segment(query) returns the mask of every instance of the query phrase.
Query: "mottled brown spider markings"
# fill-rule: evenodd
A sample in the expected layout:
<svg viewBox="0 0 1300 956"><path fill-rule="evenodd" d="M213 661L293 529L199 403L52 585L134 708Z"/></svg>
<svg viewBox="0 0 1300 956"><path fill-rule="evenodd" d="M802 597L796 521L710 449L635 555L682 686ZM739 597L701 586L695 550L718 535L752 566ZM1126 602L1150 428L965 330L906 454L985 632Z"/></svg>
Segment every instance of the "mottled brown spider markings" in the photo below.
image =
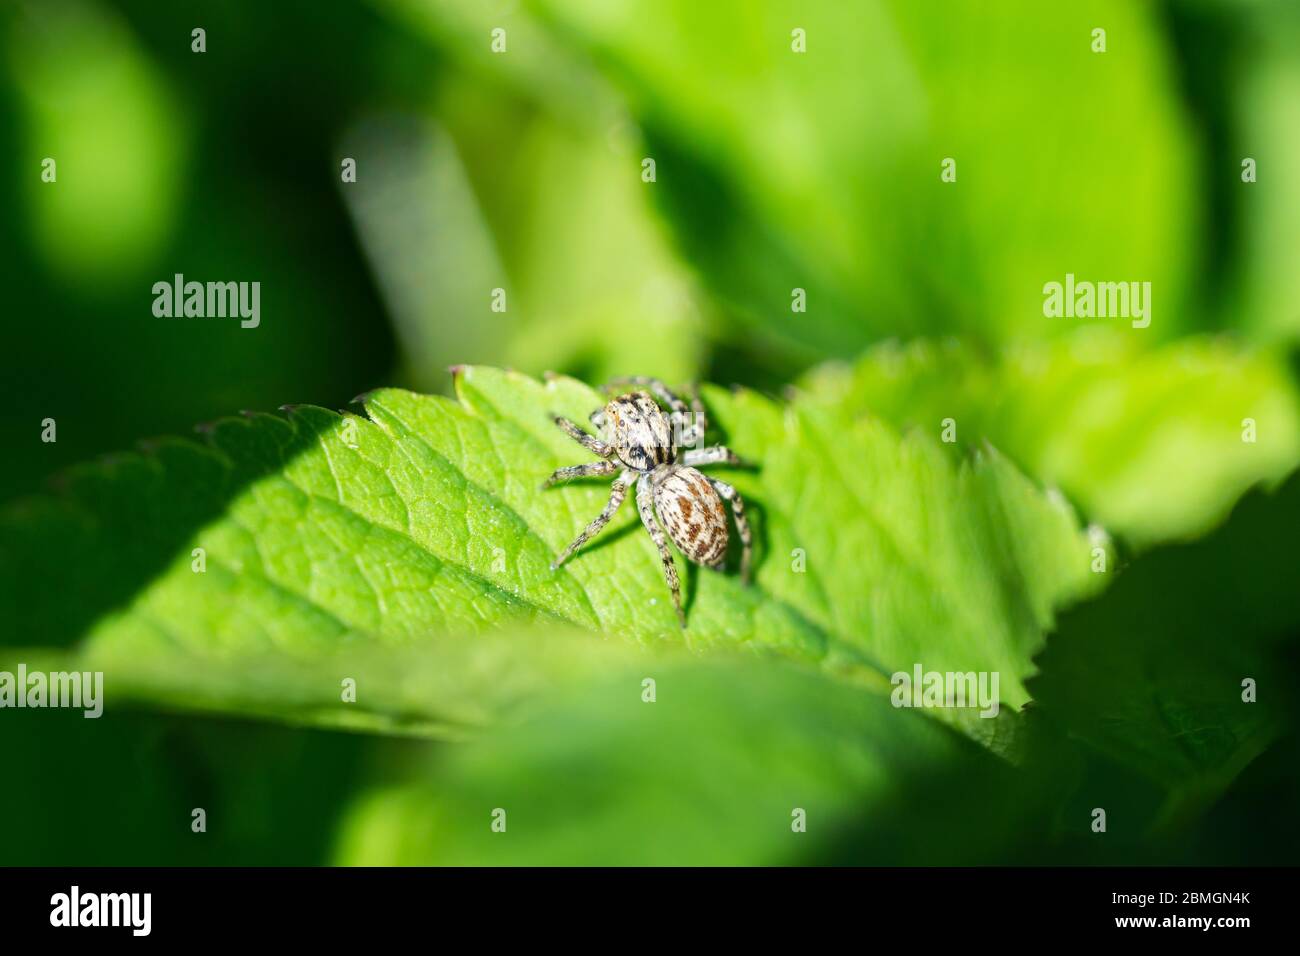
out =
<svg viewBox="0 0 1300 956"><path fill-rule="evenodd" d="M742 547L741 581L749 582L752 539L741 497L730 484L703 474L695 466L720 463L739 464L738 458L727 447L694 448L706 431L705 413L696 396L689 407L656 378L631 377L613 380L609 386L638 386L646 389L619 395L591 415L591 420L610 441L594 437L569 420L556 416L555 423L575 440L600 457L600 461L557 469L543 487L574 478L617 474L606 507L550 565L554 570L606 526L625 498L630 485L635 481L637 506L644 526L659 550L664 573L681 627L686 627L677 570L664 532L689 560L713 569L722 568L729 538L723 499L730 503ZM656 398L672 409L666 415Z"/></svg>

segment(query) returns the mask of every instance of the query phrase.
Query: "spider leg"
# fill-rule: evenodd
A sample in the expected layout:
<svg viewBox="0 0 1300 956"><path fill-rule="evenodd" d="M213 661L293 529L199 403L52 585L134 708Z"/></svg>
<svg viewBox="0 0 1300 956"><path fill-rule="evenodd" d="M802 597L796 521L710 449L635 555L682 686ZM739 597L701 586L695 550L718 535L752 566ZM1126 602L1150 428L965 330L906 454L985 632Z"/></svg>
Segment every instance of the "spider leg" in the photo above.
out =
<svg viewBox="0 0 1300 956"><path fill-rule="evenodd" d="M743 464L737 455L726 446L714 446L709 448L697 449L689 449L684 453L683 462L686 466L694 467L712 464L722 464L739 465Z"/></svg>
<svg viewBox="0 0 1300 956"><path fill-rule="evenodd" d="M742 582L747 585L750 581L750 570L752 546L752 535L744 511L743 499L733 486L719 479L705 476L722 497L730 504L740 540L742 544L741 573Z"/></svg>
<svg viewBox="0 0 1300 956"><path fill-rule="evenodd" d="M694 425L689 422L689 413L681 413L674 411L669 413L668 418L672 432L674 445L680 454L686 449L699 441L700 435Z"/></svg>
<svg viewBox="0 0 1300 956"><path fill-rule="evenodd" d="M665 535L655 515L650 475L644 473L637 481L636 496L638 509L642 522L660 552L664 576L670 590L681 629L686 629L686 619L682 607L678 574L672 555L668 547Z"/></svg>
<svg viewBox="0 0 1300 956"><path fill-rule="evenodd" d="M685 413L679 414L675 412L670 416L676 435L676 443L679 449L690 449L700 443L704 435L704 430L698 420L690 420L692 413Z"/></svg>
<svg viewBox="0 0 1300 956"><path fill-rule="evenodd" d="M699 396L698 387L698 383L691 383L688 387L691 410L694 417L695 423L699 428L701 435L707 431L707 414Z"/></svg>
<svg viewBox="0 0 1300 956"><path fill-rule="evenodd" d="M606 383L607 388L615 386L634 385L648 388L655 396L669 405L673 411L683 415L688 412L687 405L658 378L639 376L626 376L613 379Z"/></svg>
<svg viewBox="0 0 1300 956"><path fill-rule="evenodd" d="M688 388L690 403L690 411L674 412L673 416L678 428L678 446L683 449L697 446L703 439L708 427L706 412L700 400L696 386L692 383Z"/></svg>
<svg viewBox="0 0 1300 956"><path fill-rule="evenodd" d="M602 458L610 458L613 454L613 449L609 445L586 432L573 422L560 416L553 416L555 424L559 427L568 435L584 447Z"/></svg>
<svg viewBox="0 0 1300 956"><path fill-rule="evenodd" d="M551 474L541 487L546 488L561 482L584 477L604 476L612 474L619 470L619 466L612 461L606 460L592 462L559 468Z"/></svg>
<svg viewBox="0 0 1300 956"><path fill-rule="evenodd" d="M590 414L589 419L601 440L609 434L607 430L607 417L604 408L598 408Z"/></svg>
<svg viewBox="0 0 1300 956"><path fill-rule="evenodd" d="M603 529L623 502L629 483L623 475L612 483L610 497L604 509L552 563L551 569L556 570L579 548Z"/></svg>

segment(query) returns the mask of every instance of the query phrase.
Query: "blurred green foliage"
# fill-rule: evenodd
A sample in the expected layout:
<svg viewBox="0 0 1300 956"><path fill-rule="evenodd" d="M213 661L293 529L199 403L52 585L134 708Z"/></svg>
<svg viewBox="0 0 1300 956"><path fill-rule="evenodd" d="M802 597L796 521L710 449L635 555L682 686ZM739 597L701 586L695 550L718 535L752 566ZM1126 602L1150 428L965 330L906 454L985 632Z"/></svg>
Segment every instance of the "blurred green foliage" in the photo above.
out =
<svg viewBox="0 0 1300 956"><path fill-rule="evenodd" d="M377 0L213 5L199 11L159 0L28 0L0 7L0 266L5 618L0 659L29 647L54 662L86 649L130 665L133 692L164 707L272 717L387 736L115 708L101 722L71 712L0 712L0 752L20 785L0 789L0 863L759 862L1294 862L1300 614L1287 575L1300 537L1295 478L1269 495L1300 459L1294 223L1300 218L1300 10L1287 1ZM1027 708L974 729L984 746L803 663L594 654L570 633L489 632L481 643L424 653L418 613L370 657L373 621L341 615L336 648L307 628L307 654L236 657L288 618L241 592L236 575L222 622L176 589L195 531L237 524L282 502L268 468L311 474L309 447L339 420L319 409L299 414L316 425L242 471L171 441L68 473L67 466L242 410L299 402L336 408L380 384L450 391L446 365L472 362L597 381L618 373L701 379L765 389L800 382L790 413L755 392L706 391L726 438L761 458L734 479L755 505L768 554L817 541L816 591L783 582L769 563L760 595L734 599L795 609L809 633L828 634L888 668L984 642ZM1073 273L1083 280L1150 281L1154 290L1151 328L1043 317L1042 285ZM159 319L150 312L152 283L187 278L261 282L263 323ZM617 573L632 590L661 586L648 545L633 535L596 549L582 574ZM1057 487L1106 548L1117 581L1095 593L1058 545L1076 531ZM318 674L346 666L386 689L378 714L343 716ZM126 634L141 609L172 610L194 652ZM729 620L728 578L700 582L699 613ZM284 432L267 417L217 428L246 442ZM496 493L524 508L523 470L498 469ZM273 560L296 561L311 535L282 528ZM468 745L401 738L505 725ZM340 560L375 543L322 536L316 553ZM1234 699L1243 676L1259 675L1260 710L1242 714ZM487 829L490 809L508 803L512 841L501 845ZM660 700L636 695L646 661L663 668ZM951 464L932 440L951 417L958 427ZM481 621L473 593L440 622ZM1086 831L1098 805L1110 810L1105 841ZM810 813L807 840L789 832L790 808ZM209 809L209 834L191 834L189 809ZM1088 596L1052 634L1054 608ZM63 497L31 498L61 474ZM207 53L192 53L190 30L207 30ZM340 182L340 162L357 160L357 182ZM807 53L791 52L791 29L806 30ZM1256 420L1258 441L1241 442L1242 419ZM57 160L57 183L41 181L42 161ZM1090 49L1093 29L1107 30L1107 52ZM941 161L956 159L956 183L940 179ZM431 483L428 507L456 496ZM1256 161L1258 181L1243 183L1242 159ZM494 53L491 30L506 30L507 52Z"/></svg>

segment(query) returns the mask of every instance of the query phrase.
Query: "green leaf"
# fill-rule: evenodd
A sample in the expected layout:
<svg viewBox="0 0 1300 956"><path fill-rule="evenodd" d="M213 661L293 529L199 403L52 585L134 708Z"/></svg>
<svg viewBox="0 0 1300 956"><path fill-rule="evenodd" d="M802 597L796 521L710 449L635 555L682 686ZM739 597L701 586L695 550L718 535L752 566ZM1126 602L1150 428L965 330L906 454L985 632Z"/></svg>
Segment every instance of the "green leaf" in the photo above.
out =
<svg viewBox="0 0 1300 956"><path fill-rule="evenodd" d="M377 790L359 803L342 827L335 862L351 865L732 865L788 864L806 860L907 864L985 861L1023 834L1026 790L1014 770L932 720L891 707L886 700L791 667L698 663L615 673L575 699L555 704L517 728L426 762L408 784ZM655 700L645 701L642 680L654 678ZM802 811L803 833L794 829Z"/></svg>
<svg viewBox="0 0 1300 956"><path fill-rule="evenodd" d="M555 35L591 58L619 86L646 133L646 153L658 162L655 196L663 202L689 260L698 264L720 298L785 361L852 354L882 335L960 332L997 343L1070 328L1043 318L1043 285L1071 273L1095 281L1150 281L1156 291L1152 336L1165 336L1187 326L1186 291L1198 221L1186 197L1197 190L1191 138L1172 77L1170 55L1151 10L1120 0L1077 6L1019 0L993 16L976 0L946 3L942 15L908 0L856 3L850 21L838 0L810 0L793 8L740 2L539 0ZM1092 30L1103 24L1110 35L1106 53L1092 52ZM793 288L807 290L807 312L791 315ZM956 160L957 181L941 181L943 159ZM791 51L795 27L806 32L806 53Z"/></svg>
<svg viewBox="0 0 1300 956"><path fill-rule="evenodd" d="M1027 699L1022 684L1055 607L1101 585L1104 576L1089 573L1090 543L1062 502L1044 495L991 449L958 466L927 438L897 436L888 426L809 396L784 406L750 392L705 391L723 433L755 470L725 472L748 498L758 544L756 587L743 587L736 576L691 569L685 578L690 629L679 631L655 550L627 505L603 535L556 573L548 563L604 505L608 482L583 483L542 491L540 481L556 467L592 457L552 425L553 411L581 420L602 402L596 392L569 378L540 383L519 374L472 366L457 374L458 401L389 389L365 397L369 420L310 407L220 421L207 430L206 443L171 441L72 473L63 496L23 502L0 517L0 618L12 624L4 644L80 647L88 660L103 662L109 685L138 690L145 698L261 713L269 708L309 721L326 705L340 722L339 680L357 670L393 675L422 650L432 658L425 669L447 668L437 694L371 692L358 724L430 729L480 724L509 704L503 697L477 704L484 681L454 677L479 659L461 645L495 627L592 631L645 645L774 653L842 673L881 691L894 670L999 671L1003 706L1015 709ZM522 639L516 642L519 669L548 652ZM535 680L551 680L562 655L535 665Z"/></svg>
<svg viewBox="0 0 1300 956"><path fill-rule="evenodd" d="M162 642L160 633L130 626L106 630L78 652L33 648L0 649L0 668L12 672L20 660L29 672L103 671L109 707L126 700L143 701L168 709L256 717L297 725L455 740L471 739L486 729L519 721L556 693L570 692L614 669L636 661L669 660L667 649L654 653L626 642L594 640L590 633L555 624L544 626L507 625L478 634L455 637L433 631L413 644L396 646L373 634L351 630L307 654L281 648L251 648L235 657L204 647L185 648Z"/></svg>
<svg viewBox="0 0 1300 956"><path fill-rule="evenodd" d="M1060 487L1088 517L1139 546L1204 532L1220 521L1242 493L1255 483L1280 479L1300 462L1300 404L1284 363L1269 353L1242 351L1221 340L1189 339L1151 351L1141 351L1130 335L1083 334L1053 345L1021 345L997 359L987 359L971 346L950 342L887 343L871 350L851 366L822 367L811 375L807 386L832 401L869 410L896 424L938 435L945 419L953 419L959 443L992 442L1039 482ZM1254 441L1247 441L1246 418L1254 422Z"/></svg>
<svg viewBox="0 0 1300 956"><path fill-rule="evenodd" d="M1300 83L1300 13L1293 4L1274 2L1244 7L1223 3L1187 11L1206 19L1204 60L1223 66L1220 76L1205 78L1228 97L1233 134L1210 161L1231 163L1234 173L1221 188L1235 205L1231 230L1241 238L1214 249L1233 287L1225 298L1221 324L1261 340L1294 343L1300 338L1300 311L1293 306L1300 291L1300 275L1294 267L1293 244L1285 238L1300 211L1300 184L1290 175L1275 175L1277 164L1300 152L1300 99L1294 94ZM1233 67L1218 58L1226 42L1252 52ZM1244 159L1254 160L1255 181L1242 182Z"/></svg>
<svg viewBox="0 0 1300 956"><path fill-rule="evenodd" d="M877 419L804 395L785 408L745 390L729 395L715 390L706 393L729 442L742 456L763 464L760 475L737 473L727 477L763 510L769 559L759 570L759 581L768 593L794 606L828 632L865 650L892 672L921 663L927 670L1000 672L1003 703L1017 708L1025 698L1020 682L1056 607L1103 586L1105 576L1090 573L1090 549L1109 545L1080 531L1068 505L1042 493L993 448L981 449L972 459L955 465L936 442L916 433L902 438Z"/></svg>
<svg viewBox="0 0 1300 956"><path fill-rule="evenodd" d="M376 115L352 131L353 153L377 139L389 145L370 156L367 174L343 192L389 302L405 355L405 379L424 389L445 388L444 369L453 362L503 364L536 374L548 369L577 370L601 379L636 373L681 380L698 375L702 361L701 315L706 309L690 277L669 250L637 171L639 161L626 143L614 149L607 130L566 126L516 100L492 100L477 83L461 80L445 92L434 121ZM448 314L476 318L471 322L446 322ZM496 288L505 299L492 301Z"/></svg>
<svg viewBox="0 0 1300 956"><path fill-rule="evenodd" d="M1038 662L1040 671L1029 683L1037 709L1072 736L1168 788L1172 795L1162 822L1173 823L1206 805L1274 738L1294 709L1297 697L1284 656L1300 646L1300 589L1295 588L1295 569L1300 562L1300 476L1294 476L1274 494L1254 492L1241 501L1224 527L1199 542L1155 548L1132 563L1104 595L1064 613ZM1253 703L1244 700L1247 679L1256 683ZM1094 805L1105 805L1103 795L1093 794Z"/></svg>

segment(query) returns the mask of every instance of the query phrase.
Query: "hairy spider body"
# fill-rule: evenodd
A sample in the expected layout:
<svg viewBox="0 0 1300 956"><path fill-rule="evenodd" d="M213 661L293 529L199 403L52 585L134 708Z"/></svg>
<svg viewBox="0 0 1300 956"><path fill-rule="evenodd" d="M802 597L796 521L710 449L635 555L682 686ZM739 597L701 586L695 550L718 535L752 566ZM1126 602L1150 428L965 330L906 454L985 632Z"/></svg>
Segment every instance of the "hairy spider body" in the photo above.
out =
<svg viewBox="0 0 1300 956"><path fill-rule="evenodd" d="M730 484L703 474L696 466L719 463L739 464L736 455L725 447L691 448L701 440L707 427L703 408L694 396L690 408L657 379L637 377L616 380L609 385L635 385L650 389L621 394L590 416L609 441L594 437L569 420L556 416L555 423L576 441L600 457L600 461L557 469L546 482L546 486L574 478L617 474L606 507L551 564L555 570L589 539L600 533L622 503L630 487L635 483L637 504L642 523L659 550L664 573L681 627L686 627L677 570L666 541L670 539L689 560L713 569L721 569L730 539L723 500L730 503L742 547L741 576L746 584L750 578L751 536L740 495ZM666 415L656 398L672 409Z"/></svg>
<svg viewBox="0 0 1300 956"><path fill-rule="evenodd" d="M648 476L658 516L671 540L692 561L711 568L721 567L728 543L727 520L722 500L705 475L693 468L679 465L665 465Z"/></svg>
<svg viewBox="0 0 1300 956"><path fill-rule="evenodd" d="M620 396L607 403L603 411L604 420L612 431L614 439L612 446L619 459L630 468L642 473L675 460L677 455L673 423L664 414L651 395L642 391Z"/></svg>

